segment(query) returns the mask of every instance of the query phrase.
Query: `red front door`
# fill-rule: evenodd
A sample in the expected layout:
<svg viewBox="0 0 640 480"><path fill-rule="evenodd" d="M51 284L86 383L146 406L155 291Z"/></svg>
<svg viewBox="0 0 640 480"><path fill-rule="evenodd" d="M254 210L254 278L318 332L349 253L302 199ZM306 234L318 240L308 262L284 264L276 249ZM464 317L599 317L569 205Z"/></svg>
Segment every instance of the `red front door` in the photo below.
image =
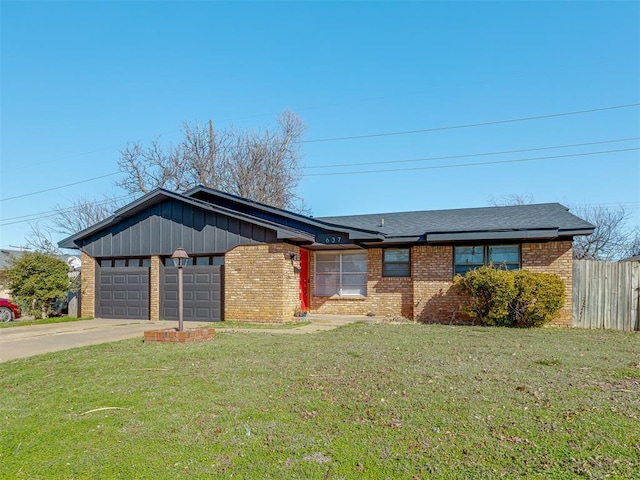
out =
<svg viewBox="0 0 640 480"><path fill-rule="evenodd" d="M300 304L300 308L302 312L308 312L309 310L309 251L304 249L300 249L300 273L299 288Z"/></svg>

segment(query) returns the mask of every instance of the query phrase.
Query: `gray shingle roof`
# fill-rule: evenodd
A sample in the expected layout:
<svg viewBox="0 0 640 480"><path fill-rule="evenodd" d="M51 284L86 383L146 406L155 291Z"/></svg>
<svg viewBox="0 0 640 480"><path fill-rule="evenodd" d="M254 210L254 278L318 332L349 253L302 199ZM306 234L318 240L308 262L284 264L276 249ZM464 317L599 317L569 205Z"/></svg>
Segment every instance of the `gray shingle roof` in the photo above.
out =
<svg viewBox="0 0 640 480"><path fill-rule="evenodd" d="M593 225L568 212L567 208L558 203L540 204L443 210L404 212L328 217L322 217L318 220L352 227L378 231L392 237L414 237L432 233L472 232L557 229L560 233L593 229Z"/></svg>

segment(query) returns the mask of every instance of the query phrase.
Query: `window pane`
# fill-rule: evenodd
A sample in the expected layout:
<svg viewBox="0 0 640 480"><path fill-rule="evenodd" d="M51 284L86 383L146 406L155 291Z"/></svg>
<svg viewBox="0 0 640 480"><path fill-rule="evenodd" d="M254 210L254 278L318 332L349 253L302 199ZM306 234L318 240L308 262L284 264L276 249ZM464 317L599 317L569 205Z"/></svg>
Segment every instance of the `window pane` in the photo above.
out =
<svg viewBox="0 0 640 480"><path fill-rule="evenodd" d="M319 296L328 296L337 295L339 292L339 275L335 274L317 274L316 277L315 293Z"/></svg>
<svg viewBox="0 0 640 480"><path fill-rule="evenodd" d="M212 264L216 266L220 266L224 265L225 257L223 256L214 256L213 258L213 262Z"/></svg>
<svg viewBox="0 0 640 480"><path fill-rule="evenodd" d="M321 273L338 273L340 270L340 265L339 261L316 261L316 272Z"/></svg>
<svg viewBox="0 0 640 480"><path fill-rule="evenodd" d="M345 296L348 295L366 295L366 274L343 274L342 279L342 284L340 294Z"/></svg>
<svg viewBox="0 0 640 480"><path fill-rule="evenodd" d="M383 266L383 276L388 277L410 277L410 267L409 263L385 263Z"/></svg>
<svg viewBox="0 0 640 480"><path fill-rule="evenodd" d="M126 260L124 259L117 259L115 260L114 261L114 267L125 267L126 265Z"/></svg>
<svg viewBox="0 0 640 480"><path fill-rule="evenodd" d="M318 262L339 262L340 254L334 253L320 253L320 252L315 254L316 260Z"/></svg>
<svg viewBox="0 0 640 480"><path fill-rule="evenodd" d="M142 267L150 267L151 265L151 259L149 258L145 258L143 259L142 260Z"/></svg>
<svg viewBox="0 0 640 480"><path fill-rule="evenodd" d="M367 265L366 261L356 261L345 259L342 263L342 272L367 272Z"/></svg>
<svg viewBox="0 0 640 480"><path fill-rule="evenodd" d="M342 296L366 296L366 286L351 286L345 287L343 286L341 293Z"/></svg>
<svg viewBox="0 0 640 480"><path fill-rule="evenodd" d="M343 274L342 279L342 283L343 287L347 285L366 285L367 278L366 274Z"/></svg>
<svg viewBox="0 0 640 480"><path fill-rule="evenodd" d="M454 268L454 275L459 274L464 276L467 272L478 267L477 265L456 265Z"/></svg>
<svg viewBox="0 0 640 480"><path fill-rule="evenodd" d="M382 252L384 252L384 262L409 262L410 256L410 249L386 249Z"/></svg>
<svg viewBox="0 0 640 480"><path fill-rule="evenodd" d="M209 265L209 258L210 257L206 256L195 257L195 265L201 266L204 265Z"/></svg>
<svg viewBox="0 0 640 480"><path fill-rule="evenodd" d="M454 263L457 265L476 265L484 263L484 248L481 246L474 246L472 247L455 247L454 252Z"/></svg>
<svg viewBox="0 0 640 480"><path fill-rule="evenodd" d="M112 267L113 266L112 261L111 259L104 259L100 260L100 266L104 268Z"/></svg>
<svg viewBox="0 0 640 480"><path fill-rule="evenodd" d="M516 245L511 245L509 246L489 246L489 261L497 265L504 262L507 263L519 263L519 247Z"/></svg>
<svg viewBox="0 0 640 480"><path fill-rule="evenodd" d="M342 272L367 272L367 254L356 253L358 254L342 254Z"/></svg>

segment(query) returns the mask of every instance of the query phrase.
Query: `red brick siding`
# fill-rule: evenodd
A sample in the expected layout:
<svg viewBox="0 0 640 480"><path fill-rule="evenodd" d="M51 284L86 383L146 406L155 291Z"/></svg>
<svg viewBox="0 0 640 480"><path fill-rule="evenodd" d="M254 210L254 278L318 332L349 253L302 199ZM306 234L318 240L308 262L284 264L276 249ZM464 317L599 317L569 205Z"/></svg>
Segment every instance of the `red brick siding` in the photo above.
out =
<svg viewBox="0 0 640 480"><path fill-rule="evenodd" d="M299 295L299 274L294 267L299 267L299 261L291 260L291 254L299 254L299 248L285 244L272 244L268 245L248 245L236 247L225 254L225 276L224 283L225 295L224 316L226 320L277 323L291 320L300 304Z"/></svg>
<svg viewBox="0 0 640 480"><path fill-rule="evenodd" d="M417 246L412 249L413 275L414 319L423 322L436 323L465 322L470 319L461 314L460 309L462 298L456 294L452 284L453 274L453 246Z"/></svg>
<svg viewBox="0 0 640 480"><path fill-rule="evenodd" d="M557 318L552 321L550 325L563 326L572 326L572 286L573 260L572 241L561 241L559 242L537 243L522 244L522 268L527 270L557 274L565 282L565 303Z"/></svg>
<svg viewBox="0 0 640 480"><path fill-rule="evenodd" d="M464 298L455 293L452 282L453 272L453 246L420 246L412 248L414 288L414 319L421 321L439 323L471 321L459 310ZM569 240L559 242L533 243L522 244L522 254L521 263L523 269L557 274L566 283L565 304L557 318L552 321L551 325L571 326L572 320L572 244Z"/></svg>

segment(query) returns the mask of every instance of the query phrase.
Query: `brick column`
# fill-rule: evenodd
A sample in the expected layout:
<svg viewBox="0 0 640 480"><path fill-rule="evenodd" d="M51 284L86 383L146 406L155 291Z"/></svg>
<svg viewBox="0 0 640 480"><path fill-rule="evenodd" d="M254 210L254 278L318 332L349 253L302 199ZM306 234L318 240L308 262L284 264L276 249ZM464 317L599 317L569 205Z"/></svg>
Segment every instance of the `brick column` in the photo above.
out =
<svg viewBox="0 0 640 480"><path fill-rule="evenodd" d="M160 319L160 285L161 263L159 256L152 256L151 259L150 276L149 280L150 294L149 298L150 302L149 308L150 318L151 321L156 321Z"/></svg>
<svg viewBox="0 0 640 480"><path fill-rule="evenodd" d="M96 283L96 261L82 250L81 255L81 309L80 316L84 318L96 316L95 315Z"/></svg>
<svg viewBox="0 0 640 480"><path fill-rule="evenodd" d="M572 326L572 300L573 252L571 241L555 241L557 242L537 243L528 243L522 245L522 268L528 270L540 272L557 274L565 283L565 302L557 317L550 322L550 325L561 326Z"/></svg>

